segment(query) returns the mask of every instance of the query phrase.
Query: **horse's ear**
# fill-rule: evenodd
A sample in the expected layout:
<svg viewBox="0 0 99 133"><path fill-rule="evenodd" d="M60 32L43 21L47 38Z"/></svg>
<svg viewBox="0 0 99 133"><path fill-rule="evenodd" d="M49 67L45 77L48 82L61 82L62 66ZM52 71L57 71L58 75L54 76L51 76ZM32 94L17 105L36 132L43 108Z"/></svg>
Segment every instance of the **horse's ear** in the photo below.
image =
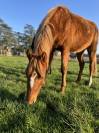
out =
<svg viewBox="0 0 99 133"><path fill-rule="evenodd" d="M34 47L34 43L35 37L34 35L32 42L31 48L33 51Z"/></svg>
<svg viewBox="0 0 99 133"><path fill-rule="evenodd" d="M26 52L26 54L29 60L32 58L32 53L33 53L32 49L27 49Z"/></svg>
<svg viewBox="0 0 99 133"><path fill-rule="evenodd" d="M48 60L47 59L47 55L46 52L43 52L41 56L41 60L44 61Z"/></svg>

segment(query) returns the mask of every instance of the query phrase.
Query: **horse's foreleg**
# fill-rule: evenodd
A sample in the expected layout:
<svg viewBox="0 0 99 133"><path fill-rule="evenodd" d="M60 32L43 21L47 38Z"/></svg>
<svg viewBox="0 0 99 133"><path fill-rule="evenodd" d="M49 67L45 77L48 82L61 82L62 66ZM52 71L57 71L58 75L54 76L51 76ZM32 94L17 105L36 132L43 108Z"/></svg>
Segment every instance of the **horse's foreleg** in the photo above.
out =
<svg viewBox="0 0 99 133"><path fill-rule="evenodd" d="M48 74L51 74L52 71L51 64L53 58L54 52L52 50L50 57L48 70Z"/></svg>
<svg viewBox="0 0 99 133"><path fill-rule="evenodd" d="M48 74L51 74L52 70L51 72L52 68L51 70L51 64L48 69Z"/></svg>
<svg viewBox="0 0 99 133"><path fill-rule="evenodd" d="M64 50L61 54L61 66L62 78L61 91L63 95L65 90L66 84L66 80L67 70L69 57L69 52L65 51Z"/></svg>
<svg viewBox="0 0 99 133"><path fill-rule="evenodd" d="M79 82L81 80L82 72L83 74L84 64L83 53L85 51L83 51L79 53L77 53L77 57L79 64L79 68L80 68L78 76L76 82Z"/></svg>

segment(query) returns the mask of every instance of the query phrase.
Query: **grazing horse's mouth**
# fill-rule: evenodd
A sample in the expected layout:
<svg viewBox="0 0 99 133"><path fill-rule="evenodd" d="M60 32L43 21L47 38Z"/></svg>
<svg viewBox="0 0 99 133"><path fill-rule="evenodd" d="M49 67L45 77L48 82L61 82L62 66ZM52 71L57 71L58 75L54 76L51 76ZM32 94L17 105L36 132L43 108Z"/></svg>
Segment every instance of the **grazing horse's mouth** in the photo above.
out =
<svg viewBox="0 0 99 133"><path fill-rule="evenodd" d="M36 102L37 98L38 95L43 84L44 79L42 78L37 78L37 75L36 75L30 79L29 84L30 84L27 88L27 93L26 100L28 104L31 104Z"/></svg>

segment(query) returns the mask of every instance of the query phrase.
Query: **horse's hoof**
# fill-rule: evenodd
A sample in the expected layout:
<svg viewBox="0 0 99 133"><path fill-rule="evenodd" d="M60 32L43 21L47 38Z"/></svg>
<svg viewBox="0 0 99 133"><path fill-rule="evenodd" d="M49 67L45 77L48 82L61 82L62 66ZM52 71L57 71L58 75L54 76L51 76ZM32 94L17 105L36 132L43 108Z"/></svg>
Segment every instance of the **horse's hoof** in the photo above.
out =
<svg viewBox="0 0 99 133"><path fill-rule="evenodd" d="M65 93L65 91L63 87L61 89L61 94L64 95Z"/></svg>
<svg viewBox="0 0 99 133"><path fill-rule="evenodd" d="M63 92L62 90L61 93L64 97L65 93L64 90Z"/></svg>
<svg viewBox="0 0 99 133"><path fill-rule="evenodd" d="M91 87L92 85L92 83L89 83L88 86Z"/></svg>
<svg viewBox="0 0 99 133"><path fill-rule="evenodd" d="M85 85L87 85L88 87L89 83L88 81L87 81L85 81Z"/></svg>
<svg viewBox="0 0 99 133"><path fill-rule="evenodd" d="M75 82L78 84L80 82L79 78L78 80L77 78Z"/></svg>
<svg viewBox="0 0 99 133"><path fill-rule="evenodd" d="M79 81L78 80L75 81L78 85Z"/></svg>
<svg viewBox="0 0 99 133"><path fill-rule="evenodd" d="M31 99L27 100L27 104L31 105L35 103L37 99L37 97L33 97L31 101Z"/></svg>

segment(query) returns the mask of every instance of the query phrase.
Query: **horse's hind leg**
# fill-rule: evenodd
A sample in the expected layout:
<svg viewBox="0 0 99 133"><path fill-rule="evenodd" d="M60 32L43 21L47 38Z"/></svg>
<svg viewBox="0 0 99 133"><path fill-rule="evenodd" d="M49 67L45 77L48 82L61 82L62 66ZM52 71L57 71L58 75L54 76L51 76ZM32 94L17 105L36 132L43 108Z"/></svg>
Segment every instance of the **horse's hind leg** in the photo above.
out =
<svg viewBox="0 0 99 133"><path fill-rule="evenodd" d="M98 32L98 28L96 26L95 31L95 33L93 39L93 40L90 47L87 48L89 56L90 65L89 66L90 73L89 82L89 86L91 86L92 82L92 77L94 74L94 72L95 74L97 70L96 67L97 63L96 58L96 53L98 41L98 34L99 36Z"/></svg>
<svg viewBox="0 0 99 133"><path fill-rule="evenodd" d="M79 82L81 80L81 76L84 68L84 62L83 55L84 51L83 51L79 53L77 53L77 57L79 64L79 68L80 68L78 76L76 82Z"/></svg>
<svg viewBox="0 0 99 133"><path fill-rule="evenodd" d="M96 71L96 50L95 52L91 46L90 48L86 49L88 50L89 58L89 70L90 74L89 81L89 86L91 86L92 82L92 77Z"/></svg>

